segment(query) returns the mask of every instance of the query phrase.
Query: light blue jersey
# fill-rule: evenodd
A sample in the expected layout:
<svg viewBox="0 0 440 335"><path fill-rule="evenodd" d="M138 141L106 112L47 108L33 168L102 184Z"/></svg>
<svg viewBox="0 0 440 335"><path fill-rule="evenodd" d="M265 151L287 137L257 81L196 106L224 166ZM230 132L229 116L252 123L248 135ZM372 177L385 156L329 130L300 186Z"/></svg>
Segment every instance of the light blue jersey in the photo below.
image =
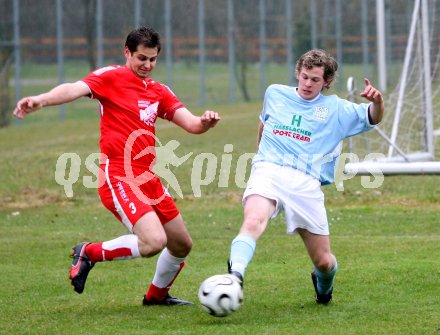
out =
<svg viewBox="0 0 440 335"><path fill-rule="evenodd" d="M342 150L342 139L370 130L374 127L368 121L368 103L356 104L335 95L327 96L319 94L314 100L305 100L298 95L296 87L275 84L268 87L266 91L260 119L264 126L262 135L257 154L253 159L253 163L264 161L295 168L315 177L324 185L334 182L334 173L336 161Z"/></svg>

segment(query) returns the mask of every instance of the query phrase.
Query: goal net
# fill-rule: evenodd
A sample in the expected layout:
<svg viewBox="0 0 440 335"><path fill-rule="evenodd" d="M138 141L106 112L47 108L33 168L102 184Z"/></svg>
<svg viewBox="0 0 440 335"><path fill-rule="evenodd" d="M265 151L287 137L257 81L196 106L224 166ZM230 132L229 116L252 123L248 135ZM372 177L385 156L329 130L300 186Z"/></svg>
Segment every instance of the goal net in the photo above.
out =
<svg viewBox="0 0 440 335"><path fill-rule="evenodd" d="M391 93L386 96L384 120L374 130L348 140L348 151L353 154L346 162L344 172L351 174L370 174L374 171L384 174L440 174L440 161L436 161L435 139L440 135L440 1L434 0L415 0L412 19L399 81ZM348 96L355 96L355 86L351 77L347 83Z"/></svg>

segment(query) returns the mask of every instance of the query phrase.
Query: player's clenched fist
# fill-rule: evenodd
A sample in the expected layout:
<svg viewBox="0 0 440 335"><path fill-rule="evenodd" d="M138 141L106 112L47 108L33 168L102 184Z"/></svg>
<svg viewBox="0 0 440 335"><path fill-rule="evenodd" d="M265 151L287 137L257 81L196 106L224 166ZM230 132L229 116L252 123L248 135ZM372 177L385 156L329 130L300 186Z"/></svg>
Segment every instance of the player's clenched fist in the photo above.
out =
<svg viewBox="0 0 440 335"><path fill-rule="evenodd" d="M220 119L220 117L218 113L216 112L207 110L201 117L201 121L204 127L208 128L212 128L213 127L217 124Z"/></svg>

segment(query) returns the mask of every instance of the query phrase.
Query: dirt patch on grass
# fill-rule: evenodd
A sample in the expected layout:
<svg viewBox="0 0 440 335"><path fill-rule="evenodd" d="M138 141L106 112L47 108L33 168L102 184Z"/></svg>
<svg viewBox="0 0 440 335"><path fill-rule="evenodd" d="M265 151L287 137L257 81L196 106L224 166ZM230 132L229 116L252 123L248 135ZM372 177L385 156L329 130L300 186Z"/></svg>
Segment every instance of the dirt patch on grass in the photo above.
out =
<svg viewBox="0 0 440 335"><path fill-rule="evenodd" d="M51 190L46 189L26 188L19 192L15 193L11 196L5 195L0 194L0 209L5 210L13 210L42 207L51 205L64 206L68 204L68 202L64 194Z"/></svg>

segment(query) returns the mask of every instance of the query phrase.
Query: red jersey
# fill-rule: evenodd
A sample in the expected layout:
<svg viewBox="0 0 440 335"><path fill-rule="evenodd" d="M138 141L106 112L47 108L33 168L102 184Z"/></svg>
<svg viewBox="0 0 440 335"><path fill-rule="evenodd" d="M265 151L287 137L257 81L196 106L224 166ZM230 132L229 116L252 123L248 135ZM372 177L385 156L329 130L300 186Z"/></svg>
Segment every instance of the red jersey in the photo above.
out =
<svg viewBox="0 0 440 335"><path fill-rule="evenodd" d="M101 134L99 143L101 152L111 159L115 160L124 159L124 152L126 158L131 160L136 165L141 163L144 168L151 169L155 159L155 124L157 117L171 121L176 110L184 106L166 85L154 81L149 78L143 79L139 77L127 66L109 66L95 70L82 80L90 89L93 98L99 100L101 107L101 119L100 128Z"/></svg>

